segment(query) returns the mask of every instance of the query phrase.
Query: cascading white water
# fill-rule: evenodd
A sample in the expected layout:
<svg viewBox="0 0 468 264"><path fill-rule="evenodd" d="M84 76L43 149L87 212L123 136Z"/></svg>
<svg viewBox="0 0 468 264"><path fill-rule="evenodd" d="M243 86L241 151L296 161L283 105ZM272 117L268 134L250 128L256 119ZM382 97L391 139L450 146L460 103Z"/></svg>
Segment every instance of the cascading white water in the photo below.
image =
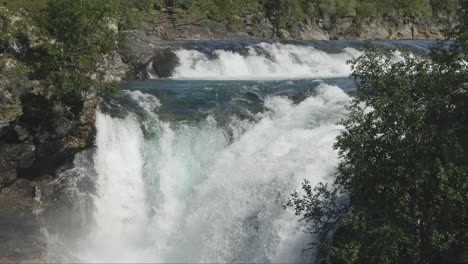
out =
<svg viewBox="0 0 468 264"><path fill-rule="evenodd" d="M144 141L142 132L139 125L135 119L128 117L122 120L116 119L98 112L96 122L98 129L96 143L98 147L94 158L96 171L98 176L96 184L97 192L94 201L95 206L94 217L95 224L82 252L78 252L77 256L81 261L98 262L122 262L135 261L135 252L145 231L144 227L147 222L145 203L144 181L142 177L143 171L143 147Z"/></svg>
<svg viewBox="0 0 468 264"><path fill-rule="evenodd" d="M213 51L215 58L195 50L191 50L181 49L175 52L179 59L179 64L174 71L173 78L178 79L281 79L304 78L335 77L347 77L351 72L351 67L345 63L354 57L359 56L360 52L352 48L344 48L342 52L333 54L322 51L310 46L301 46L288 44L274 43L269 43L263 42L252 46L248 46L246 54L221 49Z"/></svg>
<svg viewBox="0 0 468 264"><path fill-rule="evenodd" d="M103 113L97 113L97 148L94 158L95 169L97 173L93 215L94 221L85 237L68 249L77 260L84 262L259 262L308 262L312 256L300 254L312 238L298 229L297 217L290 211L282 209L282 205L290 194L299 188L303 179L308 179L312 184L325 180L334 170L337 163L337 154L331 146L342 127L334 124L341 118L349 98L340 88L321 83L316 89L316 93L297 105L283 97L268 97L264 104L268 110L258 114L254 121L232 120L230 127L235 130L234 138L228 139L223 128L210 116L200 122L161 122L155 112L160 105L155 97L136 91L126 93L146 112L146 118L142 121L131 114L123 119L113 118Z"/></svg>
<svg viewBox="0 0 468 264"><path fill-rule="evenodd" d="M284 210L282 206L292 192L299 190L305 178L312 184L329 180L338 163L338 156L332 145L343 127L336 124L343 116L350 97L340 88L312 79L322 77L347 77L352 69L345 62L359 55L359 51L352 48L342 48L340 53L327 53L307 45L296 45L264 42L247 46L241 51L216 50L206 53L184 49L175 51L179 61L171 80L139 82L134 91L124 91L121 98L111 102L109 113L115 111L120 118L113 117L106 111L98 112L96 119L97 136L95 149L90 149L76 156L73 169L66 171L55 181L37 190L37 201L44 199L44 207L36 212L45 215L44 233L48 240L48 251L45 258L51 262L83 262L92 263L117 262L148 263L161 262L170 263L217 262L294 263L311 261L314 251L301 252L315 238L299 230L298 217L290 210ZM72 205L74 212L59 212L60 219L52 219L55 212L47 208L60 195L66 196L61 205ZM340 78L332 78L324 81L337 84L347 91L354 89ZM392 63L405 58L396 49ZM269 79L288 79L288 81L264 81ZM205 79L205 80L180 81L176 79ZM150 72L154 65L148 65Z"/></svg>

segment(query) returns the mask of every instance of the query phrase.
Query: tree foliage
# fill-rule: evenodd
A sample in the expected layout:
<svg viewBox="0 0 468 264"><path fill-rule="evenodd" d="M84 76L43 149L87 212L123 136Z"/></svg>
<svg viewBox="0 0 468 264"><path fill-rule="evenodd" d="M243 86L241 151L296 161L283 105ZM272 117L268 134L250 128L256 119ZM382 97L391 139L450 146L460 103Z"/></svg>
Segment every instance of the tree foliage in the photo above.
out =
<svg viewBox="0 0 468 264"><path fill-rule="evenodd" d="M342 123L345 129L337 139L335 146L342 158L332 186L320 185L314 188L306 181L303 186L303 194L295 193L287 203L300 215L307 231L319 235L318 251L325 252L330 263L426 263L464 261L455 258L468 246L467 206L468 197L468 77L466 38L466 24L462 23L456 35L456 42L450 44L448 48L439 47L432 50L428 59L416 58L406 53L403 61L395 63L390 55L382 52L371 46L358 58L352 61L353 69L352 76L355 80L357 89L353 102L349 107L347 116Z"/></svg>
<svg viewBox="0 0 468 264"><path fill-rule="evenodd" d="M44 37L53 41L43 41L41 45L33 48L29 57L35 69L36 78L50 80L52 94L61 97L72 97L81 98L81 94L92 89L94 82L90 76L102 55L107 54L116 49L117 32L110 27L119 10L118 2L106 0L99 1L89 0L50 0L46 9L38 17L39 23L45 31Z"/></svg>
<svg viewBox="0 0 468 264"><path fill-rule="evenodd" d="M0 5L4 5L8 9L2 8L0 13L1 27L0 36L1 44L15 43L21 47L26 47L20 52L12 53L16 58L29 67L30 78L44 81L48 87L49 96L65 103L73 103L82 100L88 93L97 91L103 94L115 94L118 90L118 85L102 84L91 76L96 70L99 62L104 56L117 50L121 38L120 29L131 29L138 25L138 18L137 13L148 9L152 6L153 0L39 0L35 1L25 0L12 1L8 0L0 0ZM13 26L10 18L16 15L20 18ZM0 45L0 51L11 52L5 49L5 45ZM32 46L29 38L33 38L34 43ZM24 21L25 27L19 24Z"/></svg>

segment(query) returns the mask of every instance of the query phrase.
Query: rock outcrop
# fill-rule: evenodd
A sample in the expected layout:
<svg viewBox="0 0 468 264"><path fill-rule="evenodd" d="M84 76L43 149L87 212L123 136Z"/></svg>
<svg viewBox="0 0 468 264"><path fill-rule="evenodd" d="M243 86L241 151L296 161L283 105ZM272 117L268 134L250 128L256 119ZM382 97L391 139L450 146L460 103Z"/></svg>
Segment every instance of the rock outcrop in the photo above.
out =
<svg viewBox="0 0 468 264"><path fill-rule="evenodd" d="M97 79L101 81L108 82L119 82L126 78L127 74L130 70L130 66L124 62L121 55L117 52L113 52L105 57L101 62L97 71L93 76L93 79Z"/></svg>
<svg viewBox="0 0 468 264"><path fill-rule="evenodd" d="M175 68L178 64L179 60L177 56L174 52L169 49L167 49L163 50L157 51L151 61L151 67L152 73L154 73L159 78L166 78L171 77Z"/></svg>
<svg viewBox="0 0 468 264"><path fill-rule="evenodd" d="M34 213L37 203L35 199L35 187L53 180L57 169L70 161L76 153L93 145L95 132L94 123L96 109L99 99L94 96L83 102L79 101L72 105L63 105L48 98L43 85L37 81L30 81L24 72L14 67L2 67L0 75L0 223L0 262L40 262L46 244L41 234L39 221ZM12 64L16 64L13 59L9 58Z"/></svg>
<svg viewBox="0 0 468 264"><path fill-rule="evenodd" d="M246 39L278 39L301 40L334 40L357 39L443 39L445 32L455 26L448 22L444 23L425 17L404 17L393 14L374 17L364 23L358 21L355 13L350 13L346 17L311 18L292 28L275 29L272 23L266 17L254 24L252 16L247 16L241 19L238 24L233 25L228 23L215 21L203 16L174 17L156 10L153 14L154 20L149 21L145 30L146 34L157 36L164 40L233 40Z"/></svg>

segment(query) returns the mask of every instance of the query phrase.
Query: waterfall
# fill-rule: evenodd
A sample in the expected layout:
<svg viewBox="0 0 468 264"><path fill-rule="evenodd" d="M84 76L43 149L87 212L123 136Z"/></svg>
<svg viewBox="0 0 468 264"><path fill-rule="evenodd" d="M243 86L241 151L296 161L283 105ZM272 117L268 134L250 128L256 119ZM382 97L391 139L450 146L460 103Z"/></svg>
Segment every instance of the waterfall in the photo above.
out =
<svg viewBox="0 0 468 264"><path fill-rule="evenodd" d="M175 69L173 75L173 79L283 79L306 78L341 77L347 77L351 71L351 67L345 63L354 57L359 56L360 52L353 48L343 48L340 52L334 53L328 53L310 46L263 42L258 44L249 46L241 51L237 50L231 51L232 50L217 49L207 54L193 49L180 49L175 52L179 60L179 64Z"/></svg>
<svg viewBox="0 0 468 264"><path fill-rule="evenodd" d="M134 80L127 82L121 96L106 100L97 113L95 147L78 154L71 169L64 170L53 182L37 188L36 199L42 206L35 212L44 219L43 232L48 242L46 258L49 262L88 263L189 263L200 262L223 263L291 263L312 262L314 254L313 250L303 251L316 238L300 230L299 218L290 210L283 209L283 205L294 191L301 191L301 183L307 179L313 186L320 182L329 182L339 162L338 154L333 148L336 137L344 128L337 124L344 116L350 97L347 93L355 89L353 81L348 78L351 68L347 61L361 54L362 42L351 41L305 42L215 42L175 43L169 63L161 68L167 72L171 68L172 77L165 79ZM393 52L392 64L404 59L398 48L404 44L415 54L424 52L433 42L387 41L379 43ZM156 66L152 60L147 69L150 73Z"/></svg>
<svg viewBox="0 0 468 264"><path fill-rule="evenodd" d="M332 146L335 138L342 128L335 123L342 117L349 96L338 87L321 83L316 89L315 94L296 104L284 97L272 96L264 99L264 110L254 115L252 119L227 118L227 124L222 126L212 114L201 120L190 122L168 122L159 119L158 110L163 104L154 96L137 91L126 91L124 96L140 109L145 115L128 114L125 118L116 118L98 111L96 123L97 131L96 150L93 154L96 192L93 196L92 221L85 234L72 244L64 246L78 261L87 262L310 262L313 252L301 253L311 241L311 236L299 230L299 221L292 211L283 209L282 205L293 191L298 189L305 178L313 184L327 179L334 171L339 158ZM234 131L226 134L227 129Z"/></svg>

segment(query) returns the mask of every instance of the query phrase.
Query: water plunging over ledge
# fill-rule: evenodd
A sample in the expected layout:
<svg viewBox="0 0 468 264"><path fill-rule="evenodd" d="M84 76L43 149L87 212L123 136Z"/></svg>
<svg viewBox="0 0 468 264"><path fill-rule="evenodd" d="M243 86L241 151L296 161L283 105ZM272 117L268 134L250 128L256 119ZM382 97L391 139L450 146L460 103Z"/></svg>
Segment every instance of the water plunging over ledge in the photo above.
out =
<svg viewBox="0 0 468 264"><path fill-rule="evenodd" d="M314 251L301 252L313 238L299 229L298 217L281 206L292 192L299 189L303 180L307 179L313 184L329 180L339 160L333 144L342 127L336 123L342 118L354 86L348 77L350 70L345 61L359 54L357 43L330 43L334 51L303 43L251 43L227 42L232 46L221 49L217 42L181 43L176 53L180 62L171 78L159 80L131 81L125 84L122 95L105 103L97 114L96 122L97 134L95 149L86 151L76 156L73 169L65 171L56 182L68 186L62 195L71 203L56 212L43 213L46 220L44 231L48 238L48 260L52 262L279 262L311 262ZM427 48L426 42L404 42L415 50ZM37 193L43 195L37 199L46 199L47 187ZM388 46L395 47L394 42L386 42ZM326 47L327 42L319 42Z"/></svg>

